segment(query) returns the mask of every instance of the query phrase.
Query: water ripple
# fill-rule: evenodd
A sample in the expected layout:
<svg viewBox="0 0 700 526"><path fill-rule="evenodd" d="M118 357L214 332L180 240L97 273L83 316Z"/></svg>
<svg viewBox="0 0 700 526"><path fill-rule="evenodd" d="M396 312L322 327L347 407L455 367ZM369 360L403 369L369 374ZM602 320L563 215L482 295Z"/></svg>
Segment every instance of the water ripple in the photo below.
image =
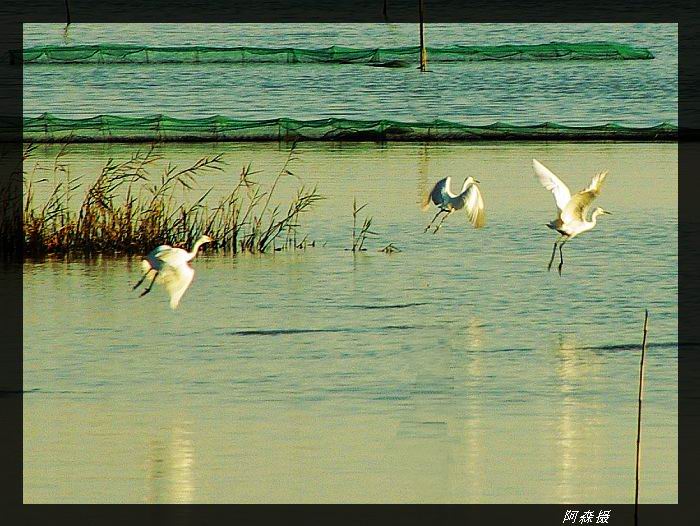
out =
<svg viewBox="0 0 700 526"><path fill-rule="evenodd" d="M368 333L397 330L410 330L428 328L424 326L408 325L387 325L389 326L367 327L350 327L328 328L313 328L263 329L243 330L226 332L225 334L235 336L273 336L303 334L326 333Z"/></svg>

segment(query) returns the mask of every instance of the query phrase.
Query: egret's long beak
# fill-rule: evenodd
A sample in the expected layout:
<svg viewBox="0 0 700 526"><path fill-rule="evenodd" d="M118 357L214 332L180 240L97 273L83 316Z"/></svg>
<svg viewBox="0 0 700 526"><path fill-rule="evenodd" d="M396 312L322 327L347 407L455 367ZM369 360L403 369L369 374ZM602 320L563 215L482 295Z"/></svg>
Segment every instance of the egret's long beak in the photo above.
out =
<svg viewBox="0 0 700 526"><path fill-rule="evenodd" d="M603 210L603 212L604 214L613 215L612 212L605 210Z"/></svg>
<svg viewBox="0 0 700 526"><path fill-rule="evenodd" d="M476 183L480 183L478 184L482 183L478 180L474 179L475 184Z"/></svg>

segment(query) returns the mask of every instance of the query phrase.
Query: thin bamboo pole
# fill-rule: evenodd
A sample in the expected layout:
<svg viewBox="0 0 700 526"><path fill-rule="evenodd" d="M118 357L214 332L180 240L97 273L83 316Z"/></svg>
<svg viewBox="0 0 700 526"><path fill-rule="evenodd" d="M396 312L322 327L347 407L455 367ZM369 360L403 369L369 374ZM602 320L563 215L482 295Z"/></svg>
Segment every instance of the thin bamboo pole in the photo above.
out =
<svg viewBox="0 0 700 526"><path fill-rule="evenodd" d="M639 382L637 430L636 455L635 493L635 500L634 523L637 526L638 522L639 487L640 457L641 429L642 394L643 390L644 361L648 328L648 308L645 312L645 315L643 331L643 338L640 363Z"/></svg>
<svg viewBox="0 0 700 526"><path fill-rule="evenodd" d="M68 0L65 0L65 4L67 21L66 24L67 26L71 24L70 9Z"/></svg>
<svg viewBox="0 0 700 526"><path fill-rule="evenodd" d="M427 55L425 47L424 38L424 11L423 0L419 0L419 15L420 37L420 71L426 71Z"/></svg>

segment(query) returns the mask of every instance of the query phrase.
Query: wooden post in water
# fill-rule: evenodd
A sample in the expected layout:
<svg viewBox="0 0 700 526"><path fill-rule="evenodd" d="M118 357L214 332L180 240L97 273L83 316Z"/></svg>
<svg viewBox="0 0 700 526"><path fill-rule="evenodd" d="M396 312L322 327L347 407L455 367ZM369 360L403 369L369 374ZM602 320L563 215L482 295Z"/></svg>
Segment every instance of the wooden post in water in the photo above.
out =
<svg viewBox="0 0 700 526"><path fill-rule="evenodd" d="M639 378L638 409L636 453L636 464L635 487L635 499L634 522L635 526L638 524L639 484L640 460L641 423L642 396L643 388L644 360L647 336L648 316L648 310L646 308L643 331L643 338L641 354Z"/></svg>
<svg viewBox="0 0 700 526"><path fill-rule="evenodd" d="M420 37L420 69L422 72L426 71L427 54L424 42L424 13L423 0L419 0L419 15Z"/></svg>
<svg viewBox="0 0 700 526"><path fill-rule="evenodd" d="M63 37L64 43L68 44L68 34L69 28L71 24L71 18L70 11L69 0L64 0L66 13L66 24L63 30Z"/></svg>
<svg viewBox="0 0 700 526"><path fill-rule="evenodd" d="M388 22L388 0L383 0L383 17L385 22Z"/></svg>

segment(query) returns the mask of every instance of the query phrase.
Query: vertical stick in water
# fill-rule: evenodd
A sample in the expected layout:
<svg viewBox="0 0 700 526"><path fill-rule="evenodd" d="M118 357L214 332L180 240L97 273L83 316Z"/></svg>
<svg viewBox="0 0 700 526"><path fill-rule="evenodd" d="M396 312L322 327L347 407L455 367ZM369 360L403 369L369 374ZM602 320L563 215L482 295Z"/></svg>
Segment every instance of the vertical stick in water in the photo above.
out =
<svg viewBox="0 0 700 526"><path fill-rule="evenodd" d="M67 26L71 24L70 10L69 5L69 0L65 0L65 6L66 10L67 22L66 24Z"/></svg>
<svg viewBox="0 0 700 526"><path fill-rule="evenodd" d="M383 17L385 22L388 22L388 0L384 0L383 3Z"/></svg>
<svg viewBox="0 0 700 526"><path fill-rule="evenodd" d="M643 386L643 382L644 360L647 336L648 310L645 310L645 315L643 333L643 338L640 365L639 382L638 408L637 431L636 454L636 466L635 489L635 501L634 522L635 526L638 524L639 482L640 460L641 421L642 396Z"/></svg>
<svg viewBox="0 0 700 526"><path fill-rule="evenodd" d="M425 72L426 68L427 56L424 41L424 15L423 0L419 0L419 15L420 37L420 70Z"/></svg>

